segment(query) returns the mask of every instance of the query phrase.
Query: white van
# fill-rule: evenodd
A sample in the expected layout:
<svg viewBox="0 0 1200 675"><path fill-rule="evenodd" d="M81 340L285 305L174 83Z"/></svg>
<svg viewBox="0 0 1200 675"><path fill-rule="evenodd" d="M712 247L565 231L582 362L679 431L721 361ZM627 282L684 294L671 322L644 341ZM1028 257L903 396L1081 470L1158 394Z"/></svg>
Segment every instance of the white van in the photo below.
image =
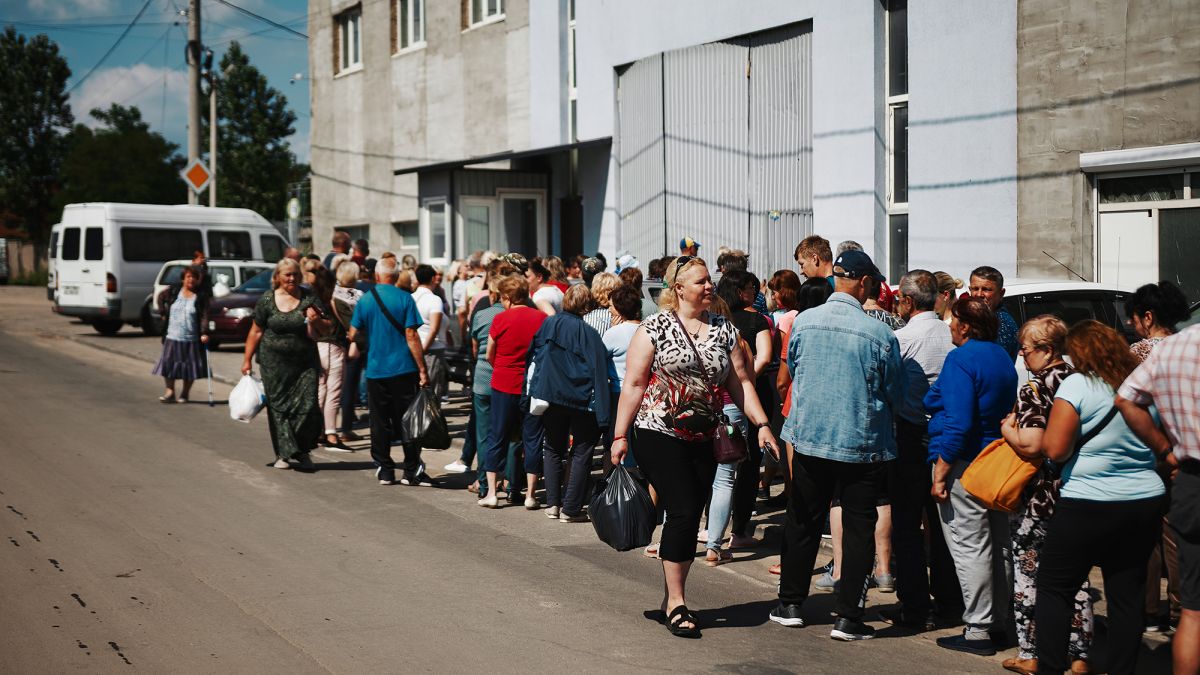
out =
<svg viewBox="0 0 1200 675"><path fill-rule="evenodd" d="M56 262L58 254L58 247L61 236L62 225L59 223L52 226L50 236L48 251L48 255L47 300L54 301L57 288L56 279Z"/></svg>
<svg viewBox="0 0 1200 675"><path fill-rule="evenodd" d="M79 317L104 334L115 334L124 323L139 324L145 299L152 291L155 278L165 263L172 260L191 257L199 249L211 260L250 260L279 261L288 246L287 242L269 222L252 210L184 205L153 205L106 203L69 204L64 208L55 267L56 294L54 311L67 316Z"/></svg>

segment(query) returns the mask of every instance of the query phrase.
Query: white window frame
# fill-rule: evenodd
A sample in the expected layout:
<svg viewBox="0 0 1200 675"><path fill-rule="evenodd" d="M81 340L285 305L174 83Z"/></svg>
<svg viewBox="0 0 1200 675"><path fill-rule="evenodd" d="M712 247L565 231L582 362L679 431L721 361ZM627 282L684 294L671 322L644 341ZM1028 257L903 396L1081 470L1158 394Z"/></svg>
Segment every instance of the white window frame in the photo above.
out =
<svg viewBox="0 0 1200 675"><path fill-rule="evenodd" d="M885 3L884 80L885 91L888 95L886 99L885 130L885 194L887 263L886 267L890 270L893 246L893 230L891 216L909 215L909 201L899 202L895 201L894 187L895 169L895 115L898 108L909 108L909 94L890 95L890 51L891 42L890 21L887 15L891 10ZM911 216L907 227L911 235ZM898 283L899 279L893 279L891 283ZM909 154L906 147L906 162Z"/></svg>
<svg viewBox="0 0 1200 675"><path fill-rule="evenodd" d="M359 5L339 13L335 18L336 29L339 33L339 52L337 56L339 67L337 75L360 71L363 67L362 31L362 7ZM357 53L357 61L352 59Z"/></svg>
<svg viewBox="0 0 1200 675"><path fill-rule="evenodd" d="M1092 276L1096 281L1109 282L1101 277L1102 253L1100 243L1102 234L1100 228L1101 214L1114 212L1145 211L1150 213L1152 225L1157 232L1160 211L1181 208L1195 208L1200 205L1200 180L1195 179L1200 176L1200 164L1185 164L1178 166L1162 167L1140 170L1105 171L1100 169L1084 171L1091 179L1092 217ZM1150 176L1183 173L1183 199L1147 201L1101 203L1099 195L1099 181L1107 179Z"/></svg>
<svg viewBox="0 0 1200 675"><path fill-rule="evenodd" d="M468 5L468 29L486 25L504 20L506 16L505 9L505 0L494 0L496 4L496 11L490 14L488 6L493 0L481 0L481 4L483 16L479 17L475 16L474 0L464 0Z"/></svg>
<svg viewBox="0 0 1200 675"><path fill-rule="evenodd" d="M445 266L452 254L453 246L452 230L453 216L448 199L444 196L423 199L421 205L419 238L420 236L420 260L433 265ZM446 250L437 252L431 249L433 237L432 226L430 216L430 207L439 204L443 207L444 219L443 225L446 244Z"/></svg>
<svg viewBox="0 0 1200 675"><path fill-rule="evenodd" d="M456 244L459 249L456 253L456 257L467 257L472 252L467 250L467 240L465 226L467 209L471 206L480 206L488 208L488 240L486 248L493 250L500 249L498 229L500 203L499 198L471 196L459 197L458 207L455 214Z"/></svg>
<svg viewBox="0 0 1200 675"><path fill-rule="evenodd" d="M401 54L426 48L426 13L425 0L394 0L397 25L397 54ZM407 22L401 23L406 14L400 10L401 4L408 4ZM415 15L412 10L415 6L420 8ZM408 45L403 44L407 37Z"/></svg>

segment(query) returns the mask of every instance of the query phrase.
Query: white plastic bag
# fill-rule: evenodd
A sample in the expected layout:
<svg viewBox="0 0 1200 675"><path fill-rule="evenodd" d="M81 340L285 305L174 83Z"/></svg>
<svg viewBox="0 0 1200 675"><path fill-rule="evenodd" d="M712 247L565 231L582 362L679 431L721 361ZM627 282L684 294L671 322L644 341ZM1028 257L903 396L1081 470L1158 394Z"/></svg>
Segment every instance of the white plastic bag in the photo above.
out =
<svg viewBox="0 0 1200 675"><path fill-rule="evenodd" d="M549 406L549 402L542 399L536 398L530 395L530 414L537 416L542 416ZM530 385L532 381L536 364L531 360L528 366L527 373L526 391L530 391Z"/></svg>
<svg viewBox="0 0 1200 675"><path fill-rule="evenodd" d="M230 417L235 420L248 423L258 414L265 405L266 400L265 391L260 380L250 375L244 375L239 382L231 392L229 398Z"/></svg>
<svg viewBox="0 0 1200 675"><path fill-rule="evenodd" d="M229 283L230 281L229 276L225 274L218 274L212 288L212 296L215 298L220 298L229 295L231 291Z"/></svg>

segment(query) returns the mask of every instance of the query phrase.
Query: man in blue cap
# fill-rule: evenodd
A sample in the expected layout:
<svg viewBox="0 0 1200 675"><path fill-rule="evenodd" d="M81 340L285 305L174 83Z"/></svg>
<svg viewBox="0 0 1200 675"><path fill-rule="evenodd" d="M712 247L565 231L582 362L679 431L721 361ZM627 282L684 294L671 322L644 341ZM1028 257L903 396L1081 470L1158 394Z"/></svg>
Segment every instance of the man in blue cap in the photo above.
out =
<svg viewBox="0 0 1200 675"><path fill-rule="evenodd" d="M837 617L830 636L843 642L873 638L874 630L862 621L866 582L873 565L876 504L883 489L887 462L897 457L893 426L894 412L903 401L906 380L896 336L887 325L865 314L861 304L868 298L866 278L884 279L870 257L862 251L847 250L832 263L835 291L824 304L799 314L794 323L787 351L787 366L793 377L792 408L781 437L794 445L792 481L785 523L778 605L770 614L770 620L785 626L804 626L801 607L808 596L811 576L832 499L839 498L842 508L842 571L835 609Z"/></svg>
<svg viewBox="0 0 1200 675"><path fill-rule="evenodd" d="M680 239L680 256L698 256L699 252L700 244L692 238L687 237Z"/></svg>

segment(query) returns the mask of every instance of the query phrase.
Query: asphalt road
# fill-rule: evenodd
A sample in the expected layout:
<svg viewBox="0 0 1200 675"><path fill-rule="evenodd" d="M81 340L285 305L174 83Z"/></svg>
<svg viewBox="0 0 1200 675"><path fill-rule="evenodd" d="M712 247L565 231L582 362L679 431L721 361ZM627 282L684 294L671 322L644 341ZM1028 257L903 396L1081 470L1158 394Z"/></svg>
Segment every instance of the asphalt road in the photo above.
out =
<svg viewBox="0 0 1200 675"><path fill-rule="evenodd" d="M807 629L787 629L765 621L775 592L766 576L729 567L694 567L689 599L705 630L701 641L679 640L642 614L657 607L662 593L659 565L636 552L616 553L597 540L589 524L562 524L521 508L483 511L463 491L378 486L363 455L318 455L316 474L274 470L265 420L234 423L223 406L157 404L159 387L145 360L91 347L68 334L91 330L60 317L31 313L35 296L0 288L0 552L0 672L127 671L160 672L624 672L657 671L776 672L998 672L998 660L945 652L928 635L914 636L877 624L879 639L850 645L828 639L833 597L819 593L806 605ZM429 454L430 467L440 467L452 453ZM229 386L218 385L222 402Z"/></svg>

